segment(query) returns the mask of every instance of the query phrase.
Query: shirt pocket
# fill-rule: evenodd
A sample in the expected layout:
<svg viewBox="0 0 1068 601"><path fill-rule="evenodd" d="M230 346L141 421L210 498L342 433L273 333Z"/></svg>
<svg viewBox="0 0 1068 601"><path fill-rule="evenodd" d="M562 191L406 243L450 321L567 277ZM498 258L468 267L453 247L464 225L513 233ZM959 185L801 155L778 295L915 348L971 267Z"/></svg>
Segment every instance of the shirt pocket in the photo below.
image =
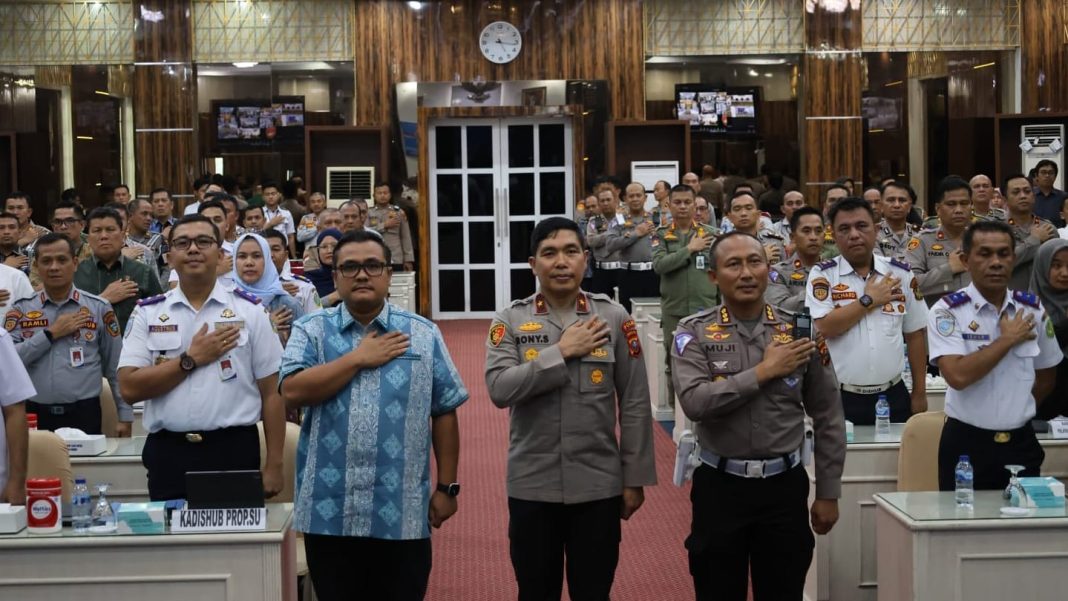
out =
<svg viewBox="0 0 1068 601"><path fill-rule="evenodd" d="M718 353L706 353L710 375L730 375L735 374L741 371L741 360L737 355Z"/></svg>
<svg viewBox="0 0 1068 601"><path fill-rule="evenodd" d="M614 348L606 345L598 348L580 360L579 374L580 378L579 391L585 393L614 392L614 371L615 363Z"/></svg>
<svg viewBox="0 0 1068 601"><path fill-rule="evenodd" d="M160 357L169 356L173 358L178 356L177 352L181 347L182 340L180 332L165 332L163 333L149 333L146 342L146 348L152 355L152 359L154 360Z"/></svg>

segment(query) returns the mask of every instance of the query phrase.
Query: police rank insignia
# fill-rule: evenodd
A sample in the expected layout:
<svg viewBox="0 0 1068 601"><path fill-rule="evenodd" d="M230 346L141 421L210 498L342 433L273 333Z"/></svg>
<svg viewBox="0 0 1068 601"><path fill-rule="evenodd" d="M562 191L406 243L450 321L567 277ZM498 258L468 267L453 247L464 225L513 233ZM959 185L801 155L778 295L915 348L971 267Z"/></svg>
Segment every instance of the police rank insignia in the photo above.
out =
<svg viewBox="0 0 1068 601"><path fill-rule="evenodd" d="M526 322L519 326L518 329L523 332L533 332L541 330L543 327L541 323L535 322Z"/></svg>
<svg viewBox="0 0 1068 601"><path fill-rule="evenodd" d="M590 374L590 379L591 383L596 384L601 384L603 380L604 376L603 372L599 369L593 369Z"/></svg>
<svg viewBox="0 0 1068 601"><path fill-rule="evenodd" d="M827 279L820 277L812 281L812 295L819 301L825 301L829 297L830 291L830 285Z"/></svg>
<svg viewBox="0 0 1068 601"><path fill-rule="evenodd" d="M533 348L529 348L524 354L524 359L528 362L534 361L539 356L539 352Z"/></svg>
<svg viewBox="0 0 1068 601"><path fill-rule="evenodd" d="M492 325L489 332L489 343L495 347L499 346L505 335L506 329L503 323L498 322Z"/></svg>

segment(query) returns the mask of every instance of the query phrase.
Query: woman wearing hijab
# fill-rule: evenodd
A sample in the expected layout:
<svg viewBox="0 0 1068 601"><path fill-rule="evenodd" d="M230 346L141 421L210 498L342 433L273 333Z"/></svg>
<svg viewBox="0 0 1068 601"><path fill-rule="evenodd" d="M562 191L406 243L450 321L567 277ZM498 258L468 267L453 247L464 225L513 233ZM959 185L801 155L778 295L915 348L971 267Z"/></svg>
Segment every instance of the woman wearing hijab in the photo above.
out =
<svg viewBox="0 0 1068 601"><path fill-rule="evenodd" d="M283 288L277 269L270 259L270 248L268 242L259 234L245 233L235 243L235 252L232 276L235 286L259 298L270 313L283 345L287 342L290 327L293 322L304 314L302 305Z"/></svg>
<svg viewBox="0 0 1068 601"><path fill-rule="evenodd" d="M330 307L338 303L340 298L336 291L333 276L333 252L342 235L339 229L329 228L319 233L316 239L319 268L305 271L304 276L314 284L321 299L323 307Z"/></svg>
<svg viewBox="0 0 1068 601"><path fill-rule="evenodd" d="M1030 288L1040 299L1052 323L1056 337L1063 351L1068 347L1068 239L1055 238L1047 241L1039 248L1033 266ZM1068 415L1068 357L1058 365L1055 389L1038 405L1036 418L1047 420L1060 415Z"/></svg>

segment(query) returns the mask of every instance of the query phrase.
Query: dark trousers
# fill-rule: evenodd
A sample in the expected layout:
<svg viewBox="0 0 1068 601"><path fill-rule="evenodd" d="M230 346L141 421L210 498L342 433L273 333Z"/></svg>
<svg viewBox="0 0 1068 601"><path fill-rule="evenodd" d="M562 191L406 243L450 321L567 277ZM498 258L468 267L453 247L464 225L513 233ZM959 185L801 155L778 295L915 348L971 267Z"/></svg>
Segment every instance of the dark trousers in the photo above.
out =
<svg viewBox="0 0 1068 601"><path fill-rule="evenodd" d="M875 425L875 406L879 396L885 394L890 407L890 421L894 423L905 423L911 416L911 398L907 388L902 380L884 392L873 394L858 394L841 390L841 397L845 418L856 425Z"/></svg>
<svg viewBox="0 0 1068 601"><path fill-rule="evenodd" d="M594 267L593 272L591 291L603 294L613 298L615 294L614 288L618 285L619 274L624 272L620 270L608 270Z"/></svg>
<svg viewBox="0 0 1068 601"><path fill-rule="evenodd" d="M364 599L378 601L421 601L425 595L432 564L431 538L412 540L387 540L370 538L304 534L304 544L309 572L318 601L347 601L353 599Z"/></svg>
<svg viewBox="0 0 1068 601"><path fill-rule="evenodd" d="M239 426L200 433L201 442L192 442L182 433L163 430L149 434L145 442L141 461L147 470L149 495L152 501L159 501L186 498L186 472L260 470L259 434L256 426Z"/></svg>
<svg viewBox="0 0 1068 601"><path fill-rule="evenodd" d="M621 271L618 278L619 294L619 302L628 313L633 313L631 298L650 297L659 297L659 278L653 270L647 271Z"/></svg>
<svg viewBox="0 0 1068 601"><path fill-rule="evenodd" d="M755 601L773 600L777 601L802 599L806 573L811 562L815 539L809 525L808 499L809 483L805 468L798 466L782 474L763 479L749 479L731 475L702 464L694 473L691 497L693 508L692 529L686 543L697 601L744 601L747 597L750 572Z"/></svg>
<svg viewBox="0 0 1068 601"><path fill-rule="evenodd" d="M511 558L519 589L519 601L559 601L562 592L565 557L568 588L572 601L608 601L618 560L618 549L621 536L620 520L621 496L601 500L570 505L509 498L509 530Z"/></svg>
<svg viewBox="0 0 1068 601"><path fill-rule="evenodd" d="M38 421L38 429L50 431L65 427L78 429L88 434L102 434L102 415L99 397L93 397L66 404L43 404L32 402L26 402L26 412L36 414Z"/></svg>
<svg viewBox="0 0 1068 601"><path fill-rule="evenodd" d="M1030 423L1011 431L1000 432L978 428L952 418L947 418L943 428L938 451L939 490L950 491L955 490L955 468L961 455L968 455L973 468L974 479L973 484L975 490L1001 490L1007 486L1010 475L1005 465L1017 464L1026 467L1019 476L1039 476L1045 453L1039 443ZM1005 442L996 442L1004 439L1007 432L1008 438Z"/></svg>

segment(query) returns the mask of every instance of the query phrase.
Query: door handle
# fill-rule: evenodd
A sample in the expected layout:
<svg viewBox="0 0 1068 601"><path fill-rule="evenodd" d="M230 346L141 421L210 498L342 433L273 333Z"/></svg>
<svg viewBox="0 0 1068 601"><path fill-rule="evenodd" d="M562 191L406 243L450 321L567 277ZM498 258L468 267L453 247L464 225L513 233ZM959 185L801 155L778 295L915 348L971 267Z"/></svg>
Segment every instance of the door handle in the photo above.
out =
<svg viewBox="0 0 1068 601"><path fill-rule="evenodd" d="M504 202L502 203L504 216L504 223L506 228L510 218L510 206L509 189L506 187L503 192L504 196Z"/></svg>
<svg viewBox="0 0 1068 601"><path fill-rule="evenodd" d="M500 192L498 188L494 188L493 195L493 212L494 236L499 245L501 235L500 232L500 217L498 209Z"/></svg>

